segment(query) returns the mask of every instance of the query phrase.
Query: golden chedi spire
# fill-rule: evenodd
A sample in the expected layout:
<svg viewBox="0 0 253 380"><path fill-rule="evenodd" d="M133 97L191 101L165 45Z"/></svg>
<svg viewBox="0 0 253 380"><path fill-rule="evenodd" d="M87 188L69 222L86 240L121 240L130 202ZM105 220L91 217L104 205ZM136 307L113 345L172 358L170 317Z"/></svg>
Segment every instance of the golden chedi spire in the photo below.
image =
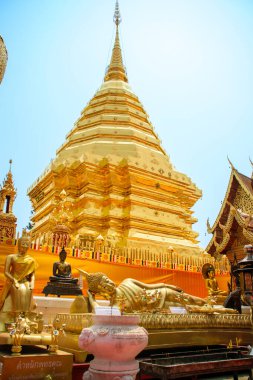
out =
<svg viewBox="0 0 253 380"><path fill-rule="evenodd" d="M116 245L141 245L170 246L183 252L198 251L197 242L197 233L192 230L192 225L196 222L191 209L202 193L188 176L175 170L157 135L148 115L139 99L130 87L123 63L119 37L119 25L121 21L118 2L116 1L114 20L116 27L115 41L109 66L103 82L92 98L84 108L75 124L66 137L65 141L56 152L56 156L42 175L27 191L34 208L32 236L33 242L52 232L51 216L54 212L54 206L64 187L72 204L73 216L71 223L71 235L76 246L84 246L90 237L95 240L99 235Z"/></svg>
<svg viewBox="0 0 253 380"><path fill-rule="evenodd" d="M115 8L114 18L114 22L116 25L116 33L114 45L112 53L111 60L109 65L105 76L104 81L115 80L121 80L127 82L129 82L128 81L124 65L123 64L122 54L121 49L119 35L119 25L121 22L121 16L120 14L118 1L116 1Z"/></svg>

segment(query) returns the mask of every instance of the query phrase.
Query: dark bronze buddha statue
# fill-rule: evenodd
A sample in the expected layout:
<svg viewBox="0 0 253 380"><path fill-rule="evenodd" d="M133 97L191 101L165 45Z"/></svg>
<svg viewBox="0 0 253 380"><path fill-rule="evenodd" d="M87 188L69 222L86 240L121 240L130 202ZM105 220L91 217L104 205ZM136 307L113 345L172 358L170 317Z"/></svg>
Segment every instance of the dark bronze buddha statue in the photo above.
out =
<svg viewBox="0 0 253 380"><path fill-rule="evenodd" d="M74 281L73 280L77 282L77 279L72 278L71 271L71 265L68 263L66 261L67 254L64 248L63 248L59 254L59 257L60 261L54 263L53 266L53 276L50 277L50 279L54 279L57 281L61 281L61 280L65 281L65 280L69 281L68 280Z"/></svg>
<svg viewBox="0 0 253 380"><path fill-rule="evenodd" d="M81 295L82 292L78 284L78 279L72 277L71 270L71 265L66 262L67 253L63 247L59 254L59 260L53 264L53 276L49 276L49 281L45 287L44 286L43 292L46 296L49 294L56 295L59 297L62 295Z"/></svg>

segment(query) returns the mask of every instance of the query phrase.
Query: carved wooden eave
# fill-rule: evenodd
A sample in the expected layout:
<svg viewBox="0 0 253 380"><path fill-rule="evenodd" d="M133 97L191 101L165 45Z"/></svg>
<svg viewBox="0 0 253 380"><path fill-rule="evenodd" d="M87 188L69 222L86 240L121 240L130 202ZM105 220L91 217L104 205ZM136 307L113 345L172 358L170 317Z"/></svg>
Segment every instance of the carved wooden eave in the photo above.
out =
<svg viewBox="0 0 253 380"><path fill-rule="evenodd" d="M253 226L250 226L245 215L248 215L248 220L253 213L253 180L250 178L240 173L232 166L232 168L228 186L221 208L213 226L211 227L208 220L208 232L213 235L206 249L207 252L213 256L216 256L220 254L225 254L230 250L238 236L241 235L246 242L252 244L253 242ZM238 206L238 200L241 196L241 207ZM247 202L243 201L243 193L245 198L247 198Z"/></svg>

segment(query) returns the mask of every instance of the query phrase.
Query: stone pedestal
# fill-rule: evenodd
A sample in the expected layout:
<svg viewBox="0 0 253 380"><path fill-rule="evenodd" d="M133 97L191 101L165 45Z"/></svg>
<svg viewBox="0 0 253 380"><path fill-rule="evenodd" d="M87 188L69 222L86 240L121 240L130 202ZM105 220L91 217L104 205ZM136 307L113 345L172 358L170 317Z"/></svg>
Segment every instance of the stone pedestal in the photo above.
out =
<svg viewBox="0 0 253 380"><path fill-rule="evenodd" d="M79 339L79 347L94 355L94 359L90 363L89 371L84 373L83 380L110 380L114 379L121 380L134 380L139 370L139 363L135 359L136 355L144 349L148 343L148 334L146 330L138 325L139 321L139 316L134 316L126 315L121 316L107 315L93 315L93 327L83 329Z"/></svg>
<svg viewBox="0 0 253 380"><path fill-rule="evenodd" d="M41 312L43 313L43 317L44 321L45 324L52 323L54 321L56 314L61 313L65 313L69 314L71 305L73 303L74 299L75 298L69 298L63 297L65 298L51 297L39 296L35 296L34 299L37 306L37 307L36 311Z"/></svg>
<svg viewBox="0 0 253 380"><path fill-rule="evenodd" d="M44 288L42 292L47 296L50 295L55 295L59 297L62 296L75 296L82 295L82 291L78 284L78 279L74 278L68 279L58 279L54 277L50 277L50 280Z"/></svg>

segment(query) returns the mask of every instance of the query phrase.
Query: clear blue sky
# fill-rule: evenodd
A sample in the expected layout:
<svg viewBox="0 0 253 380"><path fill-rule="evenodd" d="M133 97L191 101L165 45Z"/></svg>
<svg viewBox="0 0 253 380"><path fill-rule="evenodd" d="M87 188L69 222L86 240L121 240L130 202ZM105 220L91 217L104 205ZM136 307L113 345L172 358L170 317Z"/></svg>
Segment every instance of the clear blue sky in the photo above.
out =
<svg viewBox="0 0 253 380"><path fill-rule="evenodd" d="M195 214L199 221L194 228L200 235L201 246L205 247L211 236L205 236L207 217L213 223L223 200L230 174L227 155L239 171L250 176L252 171L248 156L253 159L252 143L253 139L253 0L120 0L120 7L123 21L121 25L121 41L130 84L142 102L176 169L190 176L203 192L203 198L195 206ZM19 231L28 223L31 207L26 193L27 189L44 170L85 106L101 84L110 55L114 34L113 14L115 0L0 0L0 33L5 41L9 55L7 70L0 89L0 182L4 177L9 168L8 159L13 158L13 172L18 193L14 209L18 222Z"/></svg>

